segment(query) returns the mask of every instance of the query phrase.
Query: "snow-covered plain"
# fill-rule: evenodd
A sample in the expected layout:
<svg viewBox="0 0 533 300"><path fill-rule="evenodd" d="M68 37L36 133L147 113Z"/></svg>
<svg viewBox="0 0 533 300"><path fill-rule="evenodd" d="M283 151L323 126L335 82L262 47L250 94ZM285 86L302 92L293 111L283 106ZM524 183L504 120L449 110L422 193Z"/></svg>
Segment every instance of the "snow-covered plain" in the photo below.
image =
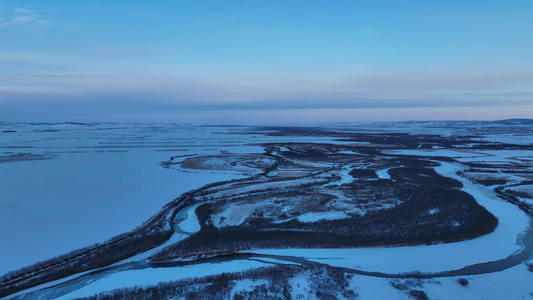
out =
<svg viewBox="0 0 533 300"><path fill-rule="evenodd" d="M53 125L1 124L1 129L14 129L18 133L0 134L0 157L18 153L46 154L56 158L49 160L35 160L0 163L0 239L14 242L0 246L0 273L7 271L106 239L134 228L153 215L164 205L184 192L207 183L235 178L240 175L205 171L185 173L161 167L158 163L176 154L219 154L223 150L233 153L262 153L261 147L246 145L258 141L257 136L231 135L231 128L204 128L174 125L163 126L102 124L86 125L62 124ZM295 249L263 250L255 252L301 257L335 266L397 274L416 271L427 272L438 272L456 269L472 264L501 259L522 249L517 239L529 226L529 218L515 206L497 199L490 189L472 184L454 174L460 168L452 163L435 168L441 174L462 180L465 190L499 219L500 224L493 233L469 241L428 246L356 249ZM456 277L421 280L414 288L426 291L430 299L523 299L533 292L531 285L533 275L523 264L500 272L466 277L470 283L465 287L458 284ZM230 272L236 272L264 266L262 262L251 260L237 260L230 262L211 264L201 264L177 268L163 268L121 271L99 279L58 299L86 296L122 287L157 284L158 282ZM425 150L396 150L395 154L454 157L463 162L486 161L505 163L516 161L516 157L531 159L531 152L510 150L477 152L455 151L445 149ZM355 287L362 299L409 299L408 293L392 287L392 279L355 275L350 283L350 287ZM195 205L182 212L185 217L177 226L184 231L190 233L200 230L194 211ZM286 137L261 137L261 142L294 140ZM327 138L306 137L300 140L310 142L328 142ZM387 168L377 171L380 178L390 178ZM173 242L186 237L180 233L173 236ZM310 221L326 216L308 215ZM239 287L246 288L252 282L242 282ZM342 172L344 180L351 180L346 172ZM235 214L235 222L239 224L240 218Z"/></svg>
<svg viewBox="0 0 533 300"><path fill-rule="evenodd" d="M262 152L262 147L248 145L252 136L234 135L221 128L208 128L173 125L160 125L156 126L139 124L124 125L114 124L101 124L85 125L63 124L48 125L44 124L10 124L1 126L1 130L13 130L17 132L0 133L0 156L7 156L19 153L46 154L56 157L48 160L31 160L0 163L0 240L5 241L0 248L0 274L80 248L104 241L114 236L134 229L155 214L165 205L185 192L209 183L243 177L239 175L216 172L203 173L185 173L163 168L159 163L169 159L171 155L204 154L220 154L221 149L231 152L253 153Z"/></svg>
<svg viewBox="0 0 533 300"><path fill-rule="evenodd" d="M531 299L530 294L533 290L531 283L533 279L533 273L529 272L524 265L519 265L510 269L500 272L475 276L455 277L441 278L425 280L411 280L390 279L367 276L354 275L349 286L355 286L360 299L414 299L407 294L411 289L424 291L427 295L429 299L440 299L444 300L449 299L495 300L506 299ZM410 287L405 291L395 288L393 284L400 285L402 284ZM457 282L461 278L468 280L468 286L463 286Z"/></svg>
<svg viewBox="0 0 533 300"><path fill-rule="evenodd" d="M533 152L526 150L489 150L491 151L483 150L484 151L478 150L474 151L460 150L438 149L436 150L392 150L388 152L400 155L430 156L438 156L451 157L463 162L478 162L501 163L510 163L517 160L515 158L533 159Z"/></svg>

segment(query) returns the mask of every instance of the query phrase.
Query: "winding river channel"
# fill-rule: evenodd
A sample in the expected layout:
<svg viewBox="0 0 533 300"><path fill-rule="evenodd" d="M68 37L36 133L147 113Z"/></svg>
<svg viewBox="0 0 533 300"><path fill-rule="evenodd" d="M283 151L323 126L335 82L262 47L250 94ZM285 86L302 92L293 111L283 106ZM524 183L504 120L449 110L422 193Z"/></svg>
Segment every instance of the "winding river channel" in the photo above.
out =
<svg viewBox="0 0 533 300"><path fill-rule="evenodd" d="M166 281L181 279L175 274L181 274L186 278L194 268L206 268L206 264L224 266L220 268L214 268L213 274L225 272L227 266L233 266L235 271L258 267L266 265L291 263L312 266L328 266L337 268L347 273L385 278L431 278L463 276L484 274L502 271L516 266L531 258L533 250L533 219L517 207L502 200L490 189L473 183L457 175L457 171L465 167L459 164L445 163L440 162L441 166L434 169L442 175L456 179L463 183L463 190L471 195L499 219L499 225L495 232L473 240L454 243L425 246L358 249L324 249L318 252L311 249L284 249L255 251L189 261L149 262L148 257L165 247L187 237L201 228L194 212L199 203L183 208L175 217L174 235L164 244L143 253L107 267L73 276L23 291L8 297L8 299L32 299L69 298L75 296L86 296L76 291L87 290L87 295L105 291L105 282L119 284L115 287L126 287L132 285L127 281L133 277L141 278L146 275L145 271L150 271L150 276ZM454 264L451 260L444 263L449 269L443 270L429 267L425 270L421 267L425 262L414 263L408 260L402 260L402 255L408 253L415 261L419 257L411 251L425 251L424 256L437 260L443 257L437 257L441 248L443 252L456 247L459 256L464 249L468 249L473 245L480 248L473 247L470 254L462 253L467 258ZM386 267L376 267L362 263L365 253L378 256L377 260L394 257L403 265L402 271L392 271ZM482 249L499 242L500 236L508 235L512 232L514 236L507 236L505 242L514 244L503 248L492 255L484 256L482 252L490 252L490 249ZM349 251L362 254L353 256L350 260L341 256ZM515 222L518 217L519 222L512 228L506 228L508 222ZM505 206L510 213L502 213L500 208ZM478 239L487 239L478 244L471 244ZM331 252L332 257L318 257ZM97 282L101 285L91 287ZM346 263L355 260L355 264ZM522 230L517 232L520 225ZM386 174L386 169L381 174Z"/></svg>

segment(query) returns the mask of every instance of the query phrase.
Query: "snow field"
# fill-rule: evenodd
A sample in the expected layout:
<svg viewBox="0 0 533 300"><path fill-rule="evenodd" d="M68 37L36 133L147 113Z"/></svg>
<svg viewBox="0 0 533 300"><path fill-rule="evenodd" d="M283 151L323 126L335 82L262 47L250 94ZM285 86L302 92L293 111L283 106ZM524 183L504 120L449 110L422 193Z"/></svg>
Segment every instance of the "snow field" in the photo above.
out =
<svg viewBox="0 0 533 300"><path fill-rule="evenodd" d="M267 182L259 184L244 187L240 188L236 188L229 190L222 190L209 195L209 197L214 199L246 194L268 190L268 189L275 190L291 189L297 186L309 184L322 184L327 182L326 178L318 178L306 178L290 180L282 181Z"/></svg>
<svg viewBox="0 0 533 300"><path fill-rule="evenodd" d="M241 224L252 214L254 210L260 207L258 204L237 204L229 203L224 206L224 210L220 213L212 215L213 224L219 228L229 226L237 226Z"/></svg>
<svg viewBox="0 0 533 300"><path fill-rule="evenodd" d="M189 278L202 277L224 273L241 272L254 268L264 267L266 264L255 261L243 260L235 260L237 261L217 263L193 265L173 268L162 268L122 271L99 279L75 291L57 298L58 300L63 299L70 299L78 297L87 297L101 292L108 291L119 288L124 288L138 286L144 286L155 285L161 282L165 282Z"/></svg>
<svg viewBox="0 0 533 300"><path fill-rule="evenodd" d="M528 271L525 265L521 264L512 268L499 272L488 274L473 276L459 277L441 278L437 279L441 284L429 284L424 286L422 290L426 291L430 299L470 299L475 300L480 299L528 299L532 297L530 295L533 291L533 273ZM456 281L460 278L466 278L470 283L466 286L462 286Z"/></svg>
<svg viewBox="0 0 533 300"><path fill-rule="evenodd" d="M326 212L311 212L305 213L297 217L296 217L300 222L309 223L316 222L320 220L331 220L348 218L349 216L343 211L328 211Z"/></svg>
<svg viewBox="0 0 533 300"><path fill-rule="evenodd" d="M533 136L529 134L487 134L489 135L485 135L485 137L481 138L475 138L475 140L493 142L493 141L497 141L501 143L515 144L528 145L533 144Z"/></svg>
<svg viewBox="0 0 533 300"><path fill-rule="evenodd" d="M175 131L175 127L164 129L136 128L96 125L101 131L96 134L77 125L63 124L50 127L68 132L60 140L54 132L35 133L33 125L21 126L17 134L0 136L0 142L7 145L38 146L28 151L37 154L51 151L59 155L57 159L48 161L31 161L0 164L0 239L14 241L0 246L0 273L101 241L134 228L156 213L161 207L184 192L204 184L239 177L218 172L186 173L163 169L157 163L172 155L193 153L218 154L222 148L235 153L263 153L263 148L256 146L241 146L246 138L235 139L235 135L223 134L225 141L218 136L214 142L212 129L179 129L186 133L178 139L167 133ZM497 198L489 189L475 185L455 175L457 165L445 164L436 170L441 174L463 181L465 190L499 219L500 223L494 232L476 239L457 243L410 247L351 249L312 249L262 250L256 252L296 256L336 266L387 273L424 272L437 272L461 268L470 264L504 258L522 248L515 240L529 225L527 216L514 206ZM469 285L464 287L457 283L457 277L422 280L422 287L416 289L426 291L431 299L521 299L533 292L533 275L522 264L501 272L467 277ZM260 262L247 260L212 264L202 264L184 267L122 271L97 280L86 286L58 299L68 299L124 287L155 284L159 282L231 272L238 272L266 265ZM514 157L532 160L531 152L511 150L476 152L437 149L433 150L401 150L402 154L457 157L462 162L488 160L502 163L519 162ZM400 291L390 285L391 279L354 275L349 287L356 287L361 299L410 299L407 291ZM156 148L144 149L137 137L154 129L148 144L167 139L175 150L178 144L181 152L157 152ZM176 226L189 234L200 230L193 206L183 212L187 217ZM304 275L292 278L293 292L309 296L308 284ZM342 212L307 213L297 217L310 222L329 217L341 217ZM101 147L100 132L112 135L121 146L113 150ZM232 207L227 218L231 224L244 221L239 207ZM234 290L252 288L262 282L248 280L238 283ZM294 137L261 137L261 142L285 140L292 143ZM174 234L171 240L156 250L185 238L187 234ZM327 142L330 138L301 138L313 142ZM387 169L377 171L380 178L390 178ZM146 259L153 250L126 261ZM341 174L344 180L352 180L346 172ZM278 260L260 258L266 262L283 262ZM113 132L105 132L106 127L113 127ZM132 140L123 139L124 135L133 136ZM526 137L526 143L530 143L531 137ZM216 128L222 132L227 129Z"/></svg>
<svg viewBox="0 0 533 300"><path fill-rule="evenodd" d="M385 169L381 169L377 171L376 172L376 173L378 177L378 178L385 179L391 179L390 174L387 172L391 169L389 168Z"/></svg>
<svg viewBox="0 0 533 300"><path fill-rule="evenodd" d="M398 155L403 155L426 156L440 156L458 158L464 158L464 159L468 158L475 159L481 157L486 157L487 155L483 153L475 152L468 150L462 150L440 149L435 149L431 150L427 149L419 149L415 150L405 149L400 150L393 150L385 151Z"/></svg>
<svg viewBox="0 0 533 300"><path fill-rule="evenodd" d="M255 287L263 285L269 286L270 284L269 280L261 279L254 280L248 279L242 279L244 280L237 281L235 285L230 293L230 295L229 299L234 299L234 296L238 293L244 291L250 291L254 289Z"/></svg>
<svg viewBox="0 0 533 300"><path fill-rule="evenodd" d="M0 265L0 274L14 269L98 242L102 242L114 236L134 229L160 210L162 206L193 186L200 186L211 181L200 176L182 176L177 172L167 171L156 164L158 155L151 153L107 153L103 155L92 153L64 154L53 160L34 161L0 164L0 239L10 242L3 245L0 249L0 257L10 257Z"/></svg>
<svg viewBox="0 0 533 300"><path fill-rule="evenodd" d="M162 125L158 128L136 124L131 125L101 124L88 126L67 124L49 125L18 124L6 128L18 131L14 133L0 135L0 144L9 148L0 149L7 153L31 153L36 154L53 153L56 159L0 163L0 239L7 242L0 247L0 275L4 273L84 247L103 242L111 237L133 230L154 215L165 205L189 190L214 182L242 178L242 175L222 174L199 174L178 172L161 167L159 163L174 155L199 154L220 154L220 149L226 149L230 152L263 153L262 147L245 145L247 137L225 134L221 128L215 129L222 134L213 135L213 128L194 128L171 125ZM192 149L184 151L159 151L169 149L176 149L182 146ZM229 140L235 140L234 146L225 146ZM210 151L205 145L217 145Z"/></svg>
<svg viewBox="0 0 533 300"><path fill-rule="evenodd" d="M413 299L408 296L406 292L400 291L392 286L389 282L390 279L365 276L354 275L354 276L350 282L350 287L356 287L355 290L359 295L359 299L381 299L385 300L392 299L404 300Z"/></svg>
<svg viewBox="0 0 533 300"><path fill-rule="evenodd" d="M309 282L307 276L304 275L304 273L300 273L295 276L291 278L290 277L289 283L292 287L291 294L294 298L295 299L312 299L313 296L310 290L309 286Z"/></svg>
<svg viewBox="0 0 533 300"><path fill-rule="evenodd" d="M521 162L516 158L528 160L533 159L533 154L527 150L475 150L477 151L465 150L437 149L432 150L391 150L388 152L400 155L429 156L441 156L454 158L461 162L472 162L495 163L502 163Z"/></svg>

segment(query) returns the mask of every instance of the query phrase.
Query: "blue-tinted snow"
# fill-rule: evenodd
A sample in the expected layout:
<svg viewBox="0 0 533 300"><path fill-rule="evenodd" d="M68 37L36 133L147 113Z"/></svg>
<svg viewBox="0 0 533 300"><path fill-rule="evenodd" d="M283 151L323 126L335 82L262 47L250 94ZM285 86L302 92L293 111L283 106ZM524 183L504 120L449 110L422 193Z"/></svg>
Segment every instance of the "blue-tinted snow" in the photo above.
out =
<svg viewBox="0 0 533 300"><path fill-rule="evenodd" d="M5 241L0 248L0 274L80 248L104 241L114 236L134 229L160 210L163 206L187 191L209 183L243 177L239 175L216 173L185 173L163 168L159 163L176 155L201 154L219 154L223 150L234 153L263 153L262 147L247 145L252 141L251 136L230 134L232 129L195 127L174 125L112 124L91 124L87 125L65 124L13 124L2 126L2 130L12 130L17 132L0 133L0 155L7 156L19 153L51 154L56 158L47 160L34 160L0 163L0 240Z"/></svg>

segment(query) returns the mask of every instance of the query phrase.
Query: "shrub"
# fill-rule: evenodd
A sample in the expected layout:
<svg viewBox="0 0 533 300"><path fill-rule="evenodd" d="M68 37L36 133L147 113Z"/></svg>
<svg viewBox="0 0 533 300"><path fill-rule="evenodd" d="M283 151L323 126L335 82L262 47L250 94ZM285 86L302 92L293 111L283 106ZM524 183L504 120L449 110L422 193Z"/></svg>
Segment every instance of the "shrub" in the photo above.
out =
<svg viewBox="0 0 533 300"><path fill-rule="evenodd" d="M533 263L529 262L526 262L525 264L529 271L532 272L533 272Z"/></svg>
<svg viewBox="0 0 533 300"><path fill-rule="evenodd" d="M418 290L412 290L409 292L409 296L417 300L427 300L429 299L427 295L424 291Z"/></svg>
<svg viewBox="0 0 533 300"><path fill-rule="evenodd" d="M467 286L469 283L469 281L465 278L460 278L459 280L458 278L458 283L463 286Z"/></svg>

